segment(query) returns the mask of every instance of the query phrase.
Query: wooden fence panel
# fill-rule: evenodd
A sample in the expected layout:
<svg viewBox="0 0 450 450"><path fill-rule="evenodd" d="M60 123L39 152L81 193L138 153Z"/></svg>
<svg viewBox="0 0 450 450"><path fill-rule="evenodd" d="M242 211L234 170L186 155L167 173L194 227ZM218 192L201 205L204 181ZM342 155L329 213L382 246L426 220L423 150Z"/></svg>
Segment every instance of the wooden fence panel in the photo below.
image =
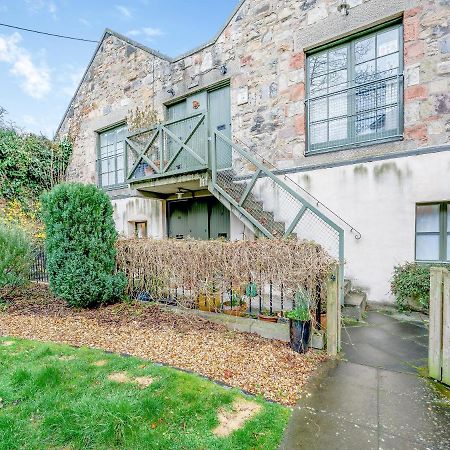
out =
<svg viewBox="0 0 450 450"><path fill-rule="evenodd" d="M443 275L443 331L442 338L443 336L442 365L442 381L450 386L450 273L448 270L444 270Z"/></svg>
<svg viewBox="0 0 450 450"><path fill-rule="evenodd" d="M341 307L339 299L339 279L337 271L327 280L327 329L326 333L327 337L327 351L329 355L334 356L340 351L341 343L340 343L341 311Z"/></svg>
<svg viewBox="0 0 450 450"><path fill-rule="evenodd" d="M450 385L450 273L447 269L440 267L430 269L430 305L429 309L430 313L429 336L429 376Z"/></svg>

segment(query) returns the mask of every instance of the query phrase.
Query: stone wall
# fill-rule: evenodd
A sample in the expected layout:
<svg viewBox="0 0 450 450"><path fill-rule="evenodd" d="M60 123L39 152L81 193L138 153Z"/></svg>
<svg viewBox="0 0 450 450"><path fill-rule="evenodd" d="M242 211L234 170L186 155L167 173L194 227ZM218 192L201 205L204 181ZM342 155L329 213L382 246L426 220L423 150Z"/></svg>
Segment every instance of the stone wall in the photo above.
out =
<svg viewBox="0 0 450 450"><path fill-rule="evenodd" d="M450 4L448 0L364 0L351 0L349 15L345 17L338 14L336 0L246 0L224 29L215 42L187 55L171 60L112 35L106 37L99 49L63 124L61 133L70 132L75 138L74 155L69 172L69 178L95 183L96 130L125 119L128 110L140 106L151 105L163 118L165 102L175 100L166 90L173 88L177 98L230 78L233 137L268 157L280 168L312 165L404 151L448 142L450 134ZM312 156L304 156L305 146L305 51L383 22L404 14L405 100L405 129L403 141L355 148ZM219 69L225 64L228 71L224 76Z"/></svg>

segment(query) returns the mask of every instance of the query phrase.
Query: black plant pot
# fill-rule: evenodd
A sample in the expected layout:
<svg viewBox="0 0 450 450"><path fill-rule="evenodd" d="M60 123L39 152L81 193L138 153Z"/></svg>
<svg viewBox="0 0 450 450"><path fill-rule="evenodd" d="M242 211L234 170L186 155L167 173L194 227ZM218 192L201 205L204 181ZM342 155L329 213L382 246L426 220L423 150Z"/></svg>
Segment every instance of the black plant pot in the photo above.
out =
<svg viewBox="0 0 450 450"><path fill-rule="evenodd" d="M309 340L310 336L311 325L311 321L306 321L306 322L295 320L290 319L289 323L290 327L290 345L293 350L299 353L305 353L308 347Z"/></svg>

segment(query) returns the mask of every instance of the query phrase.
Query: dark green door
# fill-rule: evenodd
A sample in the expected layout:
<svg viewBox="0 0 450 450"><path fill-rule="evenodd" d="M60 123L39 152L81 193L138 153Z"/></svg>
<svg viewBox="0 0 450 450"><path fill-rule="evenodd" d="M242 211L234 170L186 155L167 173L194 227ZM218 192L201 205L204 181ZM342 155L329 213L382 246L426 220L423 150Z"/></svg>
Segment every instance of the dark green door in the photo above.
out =
<svg viewBox="0 0 450 450"><path fill-rule="evenodd" d="M184 201L180 201L178 202L169 202L168 207L168 222L169 234L168 232L170 238L182 239L187 237L188 231L188 215L189 203Z"/></svg>
<svg viewBox="0 0 450 450"><path fill-rule="evenodd" d="M210 205L210 222L209 226L210 232L210 238L213 239L222 238L229 239L230 223L230 214L228 210L224 205L217 201L212 201Z"/></svg>
<svg viewBox="0 0 450 450"><path fill-rule="evenodd" d="M231 140L231 113L230 90L230 86L225 86L208 92L208 109L209 119L210 135L212 138L214 133L216 130ZM219 169L231 167L232 157L232 150L230 146L217 138L216 143L217 166Z"/></svg>
<svg viewBox="0 0 450 450"><path fill-rule="evenodd" d="M190 200L172 201L168 202L168 234L170 238L184 239L185 238L202 239L202 240L222 238L229 238L230 220L230 213L218 200L212 197L206 197Z"/></svg>

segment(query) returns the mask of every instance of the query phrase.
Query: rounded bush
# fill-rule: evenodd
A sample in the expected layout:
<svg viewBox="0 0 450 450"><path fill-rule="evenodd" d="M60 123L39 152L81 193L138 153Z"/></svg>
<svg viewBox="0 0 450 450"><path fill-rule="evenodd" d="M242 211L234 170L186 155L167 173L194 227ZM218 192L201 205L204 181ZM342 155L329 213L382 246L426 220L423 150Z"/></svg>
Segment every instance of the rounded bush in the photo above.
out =
<svg viewBox="0 0 450 450"><path fill-rule="evenodd" d="M113 210L109 197L100 189L92 185L85 185L77 183L65 183L57 186L42 198L42 211L46 229L46 243L47 265L51 290L57 296L67 301L69 305L77 307L89 307L115 302L122 299L127 280L123 273L115 273L116 242L117 236L113 219Z"/></svg>

